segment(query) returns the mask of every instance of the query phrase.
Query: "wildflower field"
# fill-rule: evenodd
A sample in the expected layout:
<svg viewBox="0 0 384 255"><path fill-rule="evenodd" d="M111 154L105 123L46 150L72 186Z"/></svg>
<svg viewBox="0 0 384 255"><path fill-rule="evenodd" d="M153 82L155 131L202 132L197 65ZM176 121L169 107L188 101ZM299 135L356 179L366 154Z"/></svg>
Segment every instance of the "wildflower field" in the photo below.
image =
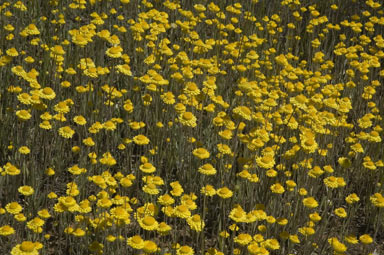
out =
<svg viewBox="0 0 384 255"><path fill-rule="evenodd" d="M236 254L267 255L384 254L384 147L383 142L384 78L384 5L380 0L243 0L52 0L24 1L8 0L0 4L0 254L24 255L145 254L205 255Z"/></svg>

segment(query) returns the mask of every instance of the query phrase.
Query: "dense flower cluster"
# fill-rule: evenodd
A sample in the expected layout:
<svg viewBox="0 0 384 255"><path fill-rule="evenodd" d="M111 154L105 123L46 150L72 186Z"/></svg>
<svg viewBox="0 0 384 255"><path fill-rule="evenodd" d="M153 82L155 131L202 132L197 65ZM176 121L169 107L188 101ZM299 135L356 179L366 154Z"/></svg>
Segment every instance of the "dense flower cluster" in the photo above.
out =
<svg viewBox="0 0 384 255"><path fill-rule="evenodd" d="M64 0L38 1L13 0L0 3L0 122L0 253L16 255L61 254L173 254L182 255L255 254L369 254L383 250L384 212L384 191L383 184L384 156L382 147L384 98L382 61L384 57L384 6L379 0L311 1L288 0L274 1L165 0Z"/></svg>

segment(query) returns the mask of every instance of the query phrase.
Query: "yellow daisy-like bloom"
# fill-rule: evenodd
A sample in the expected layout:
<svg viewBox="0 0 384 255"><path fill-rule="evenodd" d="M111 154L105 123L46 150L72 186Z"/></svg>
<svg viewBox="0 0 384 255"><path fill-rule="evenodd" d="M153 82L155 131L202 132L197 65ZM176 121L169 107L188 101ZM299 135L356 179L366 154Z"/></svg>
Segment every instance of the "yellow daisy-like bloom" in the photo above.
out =
<svg viewBox="0 0 384 255"><path fill-rule="evenodd" d="M147 215L142 218L137 218L137 220L140 226L144 229L150 231L156 230L158 226L158 223L155 218L149 215Z"/></svg>
<svg viewBox="0 0 384 255"><path fill-rule="evenodd" d="M133 136L133 140L135 144L140 145L145 145L149 144L150 141L146 136L142 135L138 135L134 137Z"/></svg>
<svg viewBox="0 0 384 255"><path fill-rule="evenodd" d="M181 196L181 195L184 191L182 187L178 181L174 181L176 182L172 182L170 185L172 188L171 192L170 190L171 195L176 196Z"/></svg>
<svg viewBox="0 0 384 255"><path fill-rule="evenodd" d="M20 169L19 169L15 166L8 162L4 165L4 168L5 174L13 176L21 174L20 173Z"/></svg>
<svg viewBox="0 0 384 255"><path fill-rule="evenodd" d="M135 236L129 237L127 240L127 244L134 249L143 249L144 247L144 240L140 237L142 236L136 235Z"/></svg>
<svg viewBox="0 0 384 255"><path fill-rule="evenodd" d="M169 91L165 93L160 96L162 100L165 104L169 104L170 105L175 103L176 102L174 94L171 92Z"/></svg>
<svg viewBox="0 0 384 255"><path fill-rule="evenodd" d="M360 201L360 199L357 195L356 193L353 193L349 195L345 198L345 200L348 204L352 204L356 202Z"/></svg>
<svg viewBox="0 0 384 255"><path fill-rule="evenodd" d="M332 176L325 178L323 181L326 186L333 189L336 188L340 187L339 186L338 182L337 181L337 177L333 176Z"/></svg>
<svg viewBox="0 0 384 255"><path fill-rule="evenodd" d="M63 137L64 138L68 139L72 138L75 133L75 131L68 126L64 126L64 127L59 128L59 135Z"/></svg>
<svg viewBox="0 0 384 255"><path fill-rule="evenodd" d="M116 125L113 121L109 120L110 121L106 121L104 124L103 122L103 127L105 130L112 131L116 129Z"/></svg>
<svg viewBox="0 0 384 255"><path fill-rule="evenodd" d="M205 225L204 220L203 222L200 216L201 215L195 214L187 219L187 222L191 229L198 232L202 231Z"/></svg>
<svg viewBox="0 0 384 255"><path fill-rule="evenodd" d="M15 48L11 48L6 50L6 54L11 57L16 57L20 54L18 52Z"/></svg>
<svg viewBox="0 0 384 255"><path fill-rule="evenodd" d="M128 64L125 64L121 65L117 65L116 67L118 71L119 72L127 76L132 76L132 74L130 66Z"/></svg>
<svg viewBox="0 0 384 255"><path fill-rule="evenodd" d="M158 201L161 205L165 206L170 205L172 205L175 201L169 194L166 194L162 195L158 197Z"/></svg>
<svg viewBox="0 0 384 255"><path fill-rule="evenodd" d="M147 162L148 163L141 164L139 167L139 168L142 172L147 173L147 174L152 173L156 171L156 169L151 163Z"/></svg>
<svg viewBox="0 0 384 255"><path fill-rule="evenodd" d="M156 195L160 192L156 185L154 183L150 183L145 185L144 185L142 189L144 192L152 195Z"/></svg>
<svg viewBox="0 0 384 255"><path fill-rule="evenodd" d="M66 101L61 101L63 102L60 102L54 106L54 110L59 113L63 113L64 114L69 112L70 110L70 109Z"/></svg>
<svg viewBox="0 0 384 255"><path fill-rule="evenodd" d="M159 223L157 230L157 232L161 234L161 235L165 235L169 234L169 233L172 229L172 227L164 222L160 222L162 223Z"/></svg>
<svg viewBox="0 0 384 255"><path fill-rule="evenodd" d="M107 153L104 153L102 158L99 160L101 164L108 165L108 166L112 166L116 164L117 163L116 161L110 152L105 152Z"/></svg>
<svg viewBox="0 0 384 255"><path fill-rule="evenodd" d="M304 206L310 208L316 208L318 206L318 202L316 201L314 197L306 197L308 198L304 198L303 201Z"/></svg>
<svg viewBox="0 0 384 255"><path fill-rule="evenodd" d="M310 236L314 234L315 234L315 230L311 227L301 227L303 228L299 228L298 230L302 235L306 236Z"/></svg>
<svg viewBox="0 0 384 255"><path fill-rule="evenodd" d="M196 84L197 83L191 82L187 82L185 88L184 87L183 92L187 95L192 96L196 96L200 94L200 90Z"/></svg>
<svg viewBox="0 0 384 255"><path fill-rule="evenodd" d="M244 211L240 205L232 209L229 215L230 219L238 223L239 222L247 222L247 215L245 211Z"/></svg>
<svg viewBox="0 0 384 255"><path fill-rule="evenodd" d="M8 236L14 234L15 232L14 228L8 225L3 225L5 226L1 226L0 229L0 236Z"/></svg>
<svg viewBox="0 0 384 255"><path fill-rule="evenodd" d="M357 236L351 235L347 235L344 239L345 241L351 244L356 244L360 241L355 237Z"/></svg>
<svg viewBox="0 0 384 255"><path fill-rule="evenodd" d="M43 209L39 211L38 210L38 215L42 218L46 219L51 217L51 216L47 209Z"/></svg>
<svg viewBox="0 0 384 255"><path fill-rule="evenodd" d="M345 218L347 217L347 213L344 208L338 208L334 210L334 212L338 217Z"/></svg>
<svg viewBox="0 0 384 255"><path fill-rule="evenodd" d="M129 214L127 210L127 209L122 206L118 206L113 208L110 210L111 215L115 218L121 220L127 220L129 218Z"/></svg>
<svg viewBox="0 0 384 255"><path fill-rule="evenodd" d="M280 249L280 246L279 242L275 239L267 239L264 243L265 247L268 249L275 250Z"/></svg>
<svg viewBox="0 0 384 255"><path fill-rule="evenodd" d="M18 95L17 98L22 104L29 105L31 104L31 96L27 93L22 93Z"/></svg>
<svg viewBox="0 0 384 255"><path fill-rule="evenodd" d="M238 235L234 238L234 242L242 246L248 245L252 240L252 236L247 233L242 233Z"/></svg>
<svg viewBox="0 0 384 255"><path fill-rule="evenodd" d="M305 133L301 134L300 133L301 142L301 146L304 150L305 152L309 153L313 153L317 150L318 146L318 145L315 139L315 135L310 131L306 131Z"/></svg>
<svg viewBox="0 0 384 255"><path fill-rule="evenodd" d="M206 185L206 186L201 188L200 192L206 196L214 196L216 193L216 191L212 185Z"/></svg>
<svg viewBox="0 0 384 255"><path fill-rule="evenodd" d="M256 242L250 242L252 243L247 246L247 249L251 255L269 255L269 251L265 248L264 247L260 247L258 243Z"/></svg>
<svg viewBox="0 0 384 255"><path fill-rule="evenodd" d="M276 183L272 185L271 186L270 188L273 193L280 194L284 193L285 191L284 187L279 183Z"/></svg>
<svg viewBox="0 0 384 255"><path fill-rule="evenodd" d="M193 151L193 155L200 159L204 159L209 158L210 154L205 148L198 148L194 150Z"/></svg>
<svg viewBox="0 0 384 255"><path fill-rule="evenodd" d="M81 125L81 126L86 124L87 122L85 118L83 116L79 115L77 117L76 115L73 119L76 124Z"/></svg>
<svg viewBox="0 0 384 255"><path fill-rule="evenodd" d="M34 194L34 189L30 186L20 186L18 189L18 190L21 194L25 196L29 196L33 194Z"/></svg>
<svg viewBox="0 0 384 255"><path fill-rule="evenodd" d="M16 246L12 248L11 253L11 255L37 255L39 254L38 250L39 250L44 246L39 242L24 241L20 244L17 244Z"/></svg>
<svg viewBox="0 0 384 255"><path fill-rule="evenodd" d="M106 50L106 55L112 58L120 58L122 56L122 52L123 50L121 46L116 46L112 47Z"/></svg>
<svg viewBox="0 0 384 255"><path fill-rule="evenodd" d="M275 164L275 160L273 155L267 155L260 157L256 158L256 162L258 166L263 168L268 169L272 168Z"/></svg>
<svg viewBox="0 0 384 255"><path fill-rule="evenodd" d="M173 212L176 217L187 219L187 218L191 217L191 213L187 206L182 204L183 205L179 205L175 207L174 212Z"/></svg>
<svg viewBox="0 0 384 255"><path fill-rule="evenodd" d="M154 253L158 251L158 248L156 243L152 241L148 240L146 240L145 242L144 240L144 244L143 251L146 253Z"/></svg>
<svg viewBox="0 0 384 255"><path fill-rule="evenodd" d="M226 199L232 197L233 193L231 190L226 187L222 187L224 188L219 188L216 193L219 196L224 199Z"/></svg>
<svg viewBox="0 0 384 255"><path fill-rule="evenodd" d="M25 155L30 153L30 149L26 146L21 146L18 151L22 154L24 154Z"/></svg>
<svg viewBox="0 0 384 255"><path fill-rule="evenodd" d="M199 173L206 175L212 175L216 174L217 171L216 170L211 164L207 163L208 164L205 164L198 169Z"/></svg>
<svg viewBox="0 0 384 255"><path fill-rule="evenodd" d="M371 244L373 242L373 238L367 234L364 234L360 236L359 239L363 244Z"/></svg>
<svg viewBox="0 0 384 255"><path fill-rule="evenodd" d="M26 110L20 110L16 111L16 116L17 116L19 120L23 120L24 121L28 120L33 116Z"/></svg>
<svg viewBox="0 0 384 255"><path fill-rule="evenodd" d="M297 235L289 235L289 240L292 242L296 244L300 243L300 240Z"/></svg>
<svg viewBox="0 0 384 255"><path fill-rule="evenodd" d="M252 118L252 111L246 106L239 106L233 109L233 113L236 114L236 115L241 117L246 120L251 120Z"/></svg>
<svg viewBox="0 0 384 255"><path fill-rule="evenodd" d="M27 227L36 233L41 233L43 229L41 228L45 223L46 222L38 217L36 217L31 220L27 222Z"/></svg>
<svg viewBox="0 0 384 255"><path fill-rule="evenodd" d="M55 92L52 88L48 87L44 87L46 88L40 89L39 94L40 98L47 99L47 100L51 100L55 98L56 97L56 93Z"/></svg>
<svg viewBox="0 0 384 255"><path fill-rule="evenodd" d="M330 245L331 245L335 252L340 253L344 253L347 249L348 248L335 237L331 238L329 238L328 241Z"/></svg>
<svg viewBox="0 0 384 255"><path fill-rule="evenodd" d="M5 207L5 208L8 213L16 215L20 213L23 209L21 205L19 203L15 202L10 202L12 203L8 203Z"/></svg>
<svg viewBox="0 0 384 255"><path fill-rule="evenodd" d="M45 120L39 124L39 127L46 130L50 130L52 127L52 126L48 120Z"/></svg>
<svg viewBox="0 0 384 255"><path fill-rule="evenodd" d="M177 249L176 254L177 255L193 255L194 253L194 251L192 247L188 246L181 246Z"/></svg>
<svg viewBox="0 0 384 255"><path fill-rule="evenodd" d="M189 112L185 112L181 114L178 119L181 124L187 126L192 127L196 127L196 117L192 114L194 113Z"/></svg>

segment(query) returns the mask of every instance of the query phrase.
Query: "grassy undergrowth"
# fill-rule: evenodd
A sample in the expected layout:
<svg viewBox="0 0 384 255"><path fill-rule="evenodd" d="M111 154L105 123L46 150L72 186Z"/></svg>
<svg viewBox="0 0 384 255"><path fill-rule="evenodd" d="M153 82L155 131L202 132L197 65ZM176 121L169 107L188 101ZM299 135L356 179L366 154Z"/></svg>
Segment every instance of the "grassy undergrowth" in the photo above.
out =
<svg viewBox="0 0 384 255"><path fill-rule="evenodd" d="M254 0L246 1L72 0L52 1L5 1L0 7L0 253L13 255L44 254L255 254L259 255L306 254L384 254L384 192L382 184L384 180L383 121L384 96L382 60L384 56L384 10L380 1L306 1L292 0L274 1Z"/></svg>

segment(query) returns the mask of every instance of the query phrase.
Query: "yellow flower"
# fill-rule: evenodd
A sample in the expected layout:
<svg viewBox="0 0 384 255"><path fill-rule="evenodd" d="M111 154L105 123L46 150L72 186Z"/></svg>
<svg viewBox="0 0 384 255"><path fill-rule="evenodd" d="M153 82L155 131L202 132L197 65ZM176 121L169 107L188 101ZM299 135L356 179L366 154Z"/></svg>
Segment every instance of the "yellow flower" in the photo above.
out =
<svg viewBox="0 0 384 255"><path fill-rule="evenodd" d="M131 247L135 249L143 249L144 247L144 240L138 235L134 235L136 236L129 237L127 240L127 244Z"/></svg>
<svg viewBox="0 0 384 255"><path fill-rule="evenodd" d="M120 58L122 55L123 48L122 50L121 46L115 46L113 47L112 47L108 49L107 48L106 55L112 58Z"/></svg>
<svg viewBox="0 0 384 255"><path fill-rule="evenodd" d="M315 135L310 131L307 131L302 134L300 134L301 142L301 146L304 150L305 152L310 153L314 153L318 147L318 145L315 139Z"/></svg>
<svg viewBox="0 0 384 255"><path fill-rule="evenodd" d="M208 164L205 164L198 169L199 173L206 175L212 175L216 174L216 170L211 164L207 163Z"/></svg>
<svg viewBox="0 0 384 255"><path fill-rule="evenodd" d="M148 163L141 164L139 167L139 168L142 172L147 173L147 174L152 173L156 171L156 169L151 163L147 162Z"/></svg>
<svg viewBox="0 0 384 255"><path fill-rule="evenodd" d="M345 200L348 204L352 204L359 201L360 199L357 195L356 193L353 193L349 195L345 198Z"/></svg>
<svg viewBox="0 0 384 255"><path fill-rule="evenodd" d="M59 135L63 137L64 138L68 139L72 138L75 133L75 131L68 126L64 126L64 127L59 128Z"/></svg>
<svg viewBox="0 0 384 255"><path fill-rule="evenodd" d="M202 231L205 225L204 221L202 221L200 215L196 214L187 219L187 222L191 229L198 232Z"/></svg>
<svg viewBox="0 0 384 255"><path fill-rule="evenodd" d="M18 190L21 194L25 196L29 196L33 194L34 193L34 189L30 186L20 186L18 189Z"/></svg>
<svg viewBox="0 0 384 255"><path fill-rule="evenodd" d="M176 182L173 182L169 185L173 188L172 189L170 193L174 196L181 196L181 195L184 191L182 187L178 181L174 181Z"/></svg>
<svg viewBox="0 0 384 255"><path fill-rule="evenodd" d="M182 246L178 248L176 252L176 255L193 255L194 253L194 251L192 247L188 246Z"/></svg>
<svg viewBox="0 0 384 255"><path fill-rule="evenodd" d="M28 120L33 116L26 110L19 110L17 111L16 112L16 116L21 120L26 121L24 120Z"/></svg>
<svg viewBox="0 0 384 255"><path fill-rule="evenodd" d="M138 135L134 137L133 138L134 143L138 145L145 145L149 144L150 140L145 136L140 134L141 135Z"/></svg>
<svg viewBox="0 0 384 255"><path fill-rule="evenodd" d="M152 195L156 195L160 192L156 185L153 183L148 183L150 184L145 184L142 189L144 192Z"/></svg>
<svg viewBox="0 0 384 255"><path fill-rule="evenodd" d="M360 241L364 244L371 244L373 241L372 237L367 234L363 234L365 235L361 235L359 238Z"/></svg>
<svg viewBox="0 0 384 255"><path fill-rule="evenodd" d="M212 185L206 185L206 186L201 188L200 192L205 195L208 196L214 196L216 193L216 191Z"/></svg>
<svg viewBox="0 0 384 255"><path fill-rule="evenodd" d="M252 240L252 236L247 233L241 233L234 238L234 242L242 246L248 245Z"/></svg>
<svg viewBox="0 0 384 255"><path fill-rule="evenodd" d="M166 206L168 205L172 205L175 201L169 194L165 194L158 197L158 202L162 205Z"/></svg>
<svg viewBox="0 0 384 255"><path fill-rule="evenodd" d="M192 127L196 127L196 117L192 114L194 113L189 112L185 112L181 114L178 119L181 124L187 126Z"/></svg>
<svg viewBox="0 0 384 255"><path fill-rule="evenodd" d="M175 207L174 211L174 215L180 218L182 218L186 219L190 217L191 217L191 213L187 206L183 204L181 205L179 205Z"/></svg>
<svg viewBox="0 0 384 255"><path fill-rule="evenodd" d="M44 246L39 242L24 241L20 244L17 244L16 246L12 248L11 253L11 255L39 255L38 250L42 248Z"/></svg>
<svg viewBox="0 0 384 255"><path fill-rule="evenodd" d="M275 239L267 239L264 243L265 247L272 250L276 250L280 248L279 242Z"/></svg>
<svg viewBox="0 0 384 255"><path fill-rule="evenodd" d="M251 120L252 118L252 111L246 106L239 106L233 109L233 113L245 119L246 120Z"/></svg>
<svg viewBox="0 0 384 255"><path fill-rule="evenodd" d="M14 228L8 225L3 225L5 226L1 226L0 229L0 236L6 236L14 234L15 232Z"/></svg>
<svg viewBox="0 0 384 255"><path fill-rule="evenodd" d="M209 158L210 154L205 148L198 148L194 150L193 151L193 155L200 159L204 159Z"/></svg>
<svg viewBox="0 0 384 255"><path fill-rule="evenodd" d="M318 202L316 201L314 197L306 197L308 198L304 198L303 201L304 206L310 208L316 208L318 206Z"/></svg>
<svg viewBox="0 0 384 255"><path fill-rule="evenodd" d="M226 199L232 197L233 193L231 190L226 187L222 187L224 188L219 188L216 193L216 194L222 198Z"/></svg>
<svg viewBox="0 0 384 255"><path fill-rule="evenodd" d="M5 207L6 211L9 213L16 215L20 213L23 209L21 205L19 203L15 202L10 202L12 203L8 203Z"/></svg>
<svg viewBox="0 0 384 255"><path fill-rule="evenodd" d="M30 149L26 146L21 146L19 149L19 151L20 153L25 155L30 153Z"/></svg>
<svg viewBox="0 0 384 255"><path fill-rule="evenodd" d="M349 243L352 244L357 244L359 242L357 238L355 238L357 237L353 235L349 235L345 237L344 240Z"/></svg>
<svg viewBox="0 0 384 255"><path fill-rule="evenodd" d="M51 100L55 98L56 96L56 94L53 89L49 87L44 87L46 88L40 89L39 94L40 98L47 99L47 100Z"/></svg>
<svg viewBox="0 0 384 255"><path fill-rule="evenodd" d="M260 157L256 158L256 162L258 166L263 168L268 169L272 168L275 164L275 160L273 155L267 155Z"/></svg>
<svg viewBox="0 0 384 255"><path fill-rule="evenodd" d="M42 228L41 227L45 224L44 220L43 220L38 217L36 217L31 220L27 222L27 227L36 233L40 233L42 232Z"/></svg>
<svg viewBox="0 0 384 255"><path fill-rule="evenodd" d="M311 227L301 227L303 228L299 228L298 231L305 236L309 236L315 234L315 230Z"/></svg>
<svg viewBox="0 0 384 255"><path fill-rule="evenodd" d="M85 118L83 116L79 115L77 117L76 115L73 119L76 124L81 125L85 125L87 122Z"/></svg>
<svg viewBox="0 0 384 255"><path fill-rule="evenodd" d="M335 252L340 253L344 253L347 249L348 248L335 237L331 238L329 238L328 241L330 245L331 245Z"/></svg>
<svg viewBox="0 0 384 255"><path fill-rule="evenodd" d="M172 229L173 228L164 222L160 222L162 223L159 223L159 225L157 229L157 232L161 234L162 235L167 235Z"/></svg>
<svg viewBox="0 0 384 255"><path fill-rule="evenodd" d="M334 213L338 216L342 218L346 218L347 217L347 213L344 208L338 208L334 210Z"/></svg>
<svg viewBox="0 0 384 255"><path fill-rule="evenodd" d="M145 240L147 241L144 241L144 245L143 250L145 253L155 253L158 249L157 244L154 242L149 240Z"/></svg>
<svg viewBox="0 0 384 255"><path fill-rule="evenodd" d="M150 231L156 230L158 226L158 223L155 218L149 215L147 215L142 218L137 218L137 220L140 226L144 229Z"/></svg>
<svg viewBox="0 0 384 255"><path fill-rule="evenodd" d="M271 186L270 188L273 193L281 194L285 192L285 190L283 186L279 183L276 183L272 185Z"/></svg>

